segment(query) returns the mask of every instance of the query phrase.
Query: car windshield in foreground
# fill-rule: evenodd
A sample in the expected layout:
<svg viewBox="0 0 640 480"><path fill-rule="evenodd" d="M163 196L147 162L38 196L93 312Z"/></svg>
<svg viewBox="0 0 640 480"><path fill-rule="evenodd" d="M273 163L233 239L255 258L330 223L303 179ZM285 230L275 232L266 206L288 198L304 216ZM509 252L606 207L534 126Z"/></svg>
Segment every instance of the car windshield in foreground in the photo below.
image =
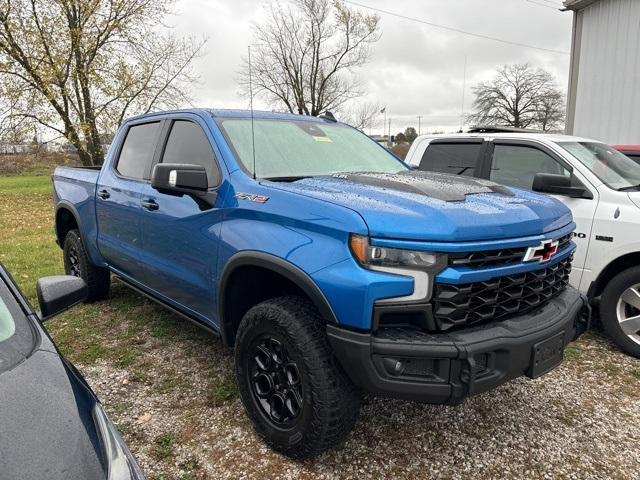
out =
<svg viewBox="0 0 640 480"><path fill-rule="evenodd" d="M0 373L9 369L20 362L29 355L33 347L33 334L27 319L24 313L7 287L1 279L0 282Z"/></svg>
<svg viewBox="0 0 640 480"><path fill-rule="evenodd" d="M253 173L253 146L255 141L255 163L256 177L276 181L293 181L308 177L331 175L339 173L356 172L396 173L409 168L361 132L346 125L308 121L299 121L255 119L253 123L254 137L252 137L252 123L250 119L234 119L222 119L221 125L246 171Z"/></svg>
<svg viewBox="0 0 640 480"><path fill-rule="evenodd" d="M572 155L588 168L604 183L611 188L622 191L627 190L640 189L640 165L621 153L602 143L596 142L557 142L561 147Z"/></svg>

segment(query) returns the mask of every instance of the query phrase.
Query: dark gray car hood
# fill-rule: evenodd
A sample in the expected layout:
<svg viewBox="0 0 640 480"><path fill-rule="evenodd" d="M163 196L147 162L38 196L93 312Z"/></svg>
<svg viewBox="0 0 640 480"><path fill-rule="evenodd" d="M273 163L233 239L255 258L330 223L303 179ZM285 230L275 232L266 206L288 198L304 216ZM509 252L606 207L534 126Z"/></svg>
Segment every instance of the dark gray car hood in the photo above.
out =
<svg viewBox="0 0 640 480"><path fill-rule="evenodd" d="M37 350L27 359L12 369L0 374L0 480L93 480L106 478L96 427L93 420L92 411L96 401L90 390L78 379L57 354L44 350Z"/></svg>

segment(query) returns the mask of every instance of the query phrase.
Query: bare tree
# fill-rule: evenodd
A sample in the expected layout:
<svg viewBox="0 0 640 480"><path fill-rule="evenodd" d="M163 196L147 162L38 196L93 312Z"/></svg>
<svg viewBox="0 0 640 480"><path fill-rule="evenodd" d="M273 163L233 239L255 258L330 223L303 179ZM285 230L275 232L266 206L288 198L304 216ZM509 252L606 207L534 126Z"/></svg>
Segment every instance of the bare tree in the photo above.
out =
<svg viewBox="0 0 640 480"><path fill-rule="evenodd" d="M380 115L381 106L377 103L371 102L350 102L350 104L343 107L339 120L340 120L350 125L359 130L363 131L366 129L374 127L376 123L376 120Z"/></svg>
<svg viewBox="0 0 640 480"><path fill-rule="evenodd" d="M551 91L540 100L537 111L536 120L536 125L545 132L555 130L562 130L565 119L565 99L562 93L558 91Z"/></svg>
<svg viewBox="0 0 640 480"><path fill-rule="evenodd" d="M361 92L354 70L365 63L369 57L369 46L378 40L379 16L363 14L347 7L340 0L293 0L285 6L277 1L272 3L265 23L254 27L255 38L252 53L253 91L274 106L286 109L290 112L316 116L327 110L338 111L349 101L360 96ZM249 64L245 61L239 79L244 94L249 95Z"/></svg>
<svg viewBox="0 0 640 480"><path fill-rule="evenodd" d="M546 129L552 126L561 123L563 118L564 104L562 93L558 89L552 75L541 69L535 69L528 64L505 65L498 69L495 77L490 82L483 82L474 87L475 99L473 104L474 112L466 118L468 123L483 124L497 124L521 128L530 128L537 127ZM541 112L548 108L548 112L541 117Z"/></svg>
<svg viewBox="0 0 640 480"><path fill-rule="evenodd" d="M160 106L175 106L186 103L186 87L196 79L189 66L199 54L204 42L161 35L157 31L174 0L0 0L0 85L12 90L14 104L21 106L12 112L12 117L35 122L57 132L75 146L83 165L101 164L105 158L100 139L100 132L112 132L125 116L149 111Z"/></svg>

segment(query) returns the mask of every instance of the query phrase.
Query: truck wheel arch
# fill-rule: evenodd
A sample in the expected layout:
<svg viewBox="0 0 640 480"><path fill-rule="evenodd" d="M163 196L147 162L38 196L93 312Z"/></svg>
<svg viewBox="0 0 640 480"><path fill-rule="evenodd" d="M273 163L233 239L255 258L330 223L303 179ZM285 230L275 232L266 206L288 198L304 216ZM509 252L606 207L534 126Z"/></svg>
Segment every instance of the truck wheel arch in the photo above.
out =
<svg viewBox="0 0 640 480"><path fill-rule="evenodd" d="M587 296L591 299L599 297L610 280L622 271L634 266L640 265L640 252L632 252L619 257L612 261L601 271L596 280L592 282L588 289Z"/></svg>
<svg viewBox="0 0 640 480"><path fill-rule="evenodd" d="M326 323L337 324L337 319L328 301L322 292L308 274L293 264L279 257L259 251L242 251L232 256L224 267L220 280L218 303L218 314L221 336L226 346L233 346L238 325L241 318L252 306L273 296L278 291L278 296L294 292L305 296L315 305L323 319ZM237 283L248 280L247 276L259 276L256 281L263 278L283 283L276 285L272 282L268 282L266 291L262 296L260 292L253 291L254 295L247 298L243 295L247 289ZM281 285L284 290L283 293L277 290ZM269 294L269 287L273 291L273 295ZM246 298L245 302L237 301Z"/></svg>
<svg viewBox="0 0 640 480"><path fill-rule="evenodd" d="M80 224L78 215L73 206L61 201L56 210L55 219L55 232L58 245L63 248L65 236L71 229L80 229Z"/></svg>

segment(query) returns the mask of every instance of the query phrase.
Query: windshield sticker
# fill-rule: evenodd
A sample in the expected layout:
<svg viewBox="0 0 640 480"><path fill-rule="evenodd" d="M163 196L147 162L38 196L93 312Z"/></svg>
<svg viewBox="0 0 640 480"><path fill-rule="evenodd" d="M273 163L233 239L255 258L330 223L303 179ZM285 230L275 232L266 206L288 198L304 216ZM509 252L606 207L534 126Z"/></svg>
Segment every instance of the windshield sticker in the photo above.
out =
<svg viewBox="0 0 640 480"><path fill-rule="evenodd" d="M332 141L329 137L325 136L314 136L312 137L315 141L319 142L332 143Z"/></svg>

